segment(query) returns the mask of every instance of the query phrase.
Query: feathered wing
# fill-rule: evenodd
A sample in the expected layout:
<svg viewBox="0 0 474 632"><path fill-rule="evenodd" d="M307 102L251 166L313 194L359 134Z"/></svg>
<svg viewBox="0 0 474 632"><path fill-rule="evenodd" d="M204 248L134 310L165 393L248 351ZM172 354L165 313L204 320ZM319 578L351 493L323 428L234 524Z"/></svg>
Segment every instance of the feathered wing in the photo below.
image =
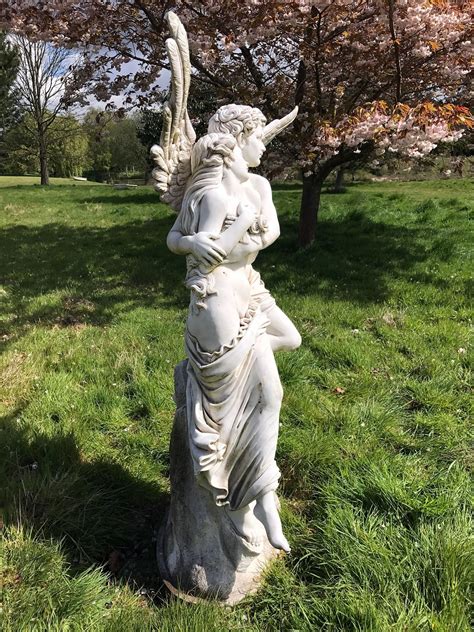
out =
<svg viewBox="0 0 474 632"><path fill-rule="evenodd" d="M171 94L163 110L163 126L159 145L154 145L151 149L151 155L156 165L152 173L155 182L155 189L162 193L161 199L179 212L187 183L191 170L190 160L192 147L196 138L194 130L187 111L187 102L189 91L191 75L191 68L187 35L183 25L177 16L173 12L168 12L167 19L171 36L166 42L167 53L171 69Z"/></svg>
<svg viewBox="0 0 474 632"><path fill-rule="evenodd" d="M276 119L268 124L263 128L262 139L265 145L268 145L271 141L276 136L292 123L296 117L298 113L298 106L296 106L291 112L284 117L280 119Z"/></svg>

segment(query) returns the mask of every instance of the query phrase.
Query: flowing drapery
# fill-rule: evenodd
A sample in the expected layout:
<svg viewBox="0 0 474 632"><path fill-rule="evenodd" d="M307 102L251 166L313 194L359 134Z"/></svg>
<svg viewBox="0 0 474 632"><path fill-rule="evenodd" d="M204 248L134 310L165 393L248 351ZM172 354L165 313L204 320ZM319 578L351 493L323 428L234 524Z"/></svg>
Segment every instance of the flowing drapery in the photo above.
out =
<svg viewBox="0 0 474 632"><path fill-rule="evenodd" d="M188 331L186 335L186 348L188 357L187 410L190 444L195 473L200 483L211 490L218 505L228 504L231 510L242 508L262 494L277 489L280 473L275 461L275 455L278 432L281 387L266 329L269 322L256 296L242 321L238 336L227 345L212 353L201 350L197 340ZM254 281L258 289L264 287L255 271Z"/></svg>

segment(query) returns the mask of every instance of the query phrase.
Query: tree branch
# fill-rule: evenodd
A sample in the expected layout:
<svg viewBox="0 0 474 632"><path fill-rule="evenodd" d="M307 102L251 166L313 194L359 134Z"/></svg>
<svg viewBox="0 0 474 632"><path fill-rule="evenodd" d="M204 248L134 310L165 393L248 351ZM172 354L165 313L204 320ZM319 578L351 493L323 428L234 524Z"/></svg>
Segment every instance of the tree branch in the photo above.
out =
<svg viewBox="0 0 474 632"><path fill-rule="evenodd" d="M399 102L401 101L401 97L402 75L400 57L400 51L399 42L396 35L394 23L394 0L388 0L389 13L388 11L390 33L393 46L395 62L396 72L396 101Z"/></svg>

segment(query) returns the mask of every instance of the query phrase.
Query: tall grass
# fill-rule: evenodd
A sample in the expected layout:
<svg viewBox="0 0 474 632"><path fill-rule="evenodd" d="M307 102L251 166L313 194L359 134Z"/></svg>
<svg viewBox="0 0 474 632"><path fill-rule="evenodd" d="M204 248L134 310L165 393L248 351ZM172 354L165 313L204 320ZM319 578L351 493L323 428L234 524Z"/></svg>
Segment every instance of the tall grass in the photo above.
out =
<svg viewBox="0 0 474 632"><path fill-rule="evenodd" d="M8 631L81 630L240 630L417 631L463 632L470 629L470 589L474 565L472 535L472 403L469 340L472 312L470 301L472 181L355 185L345 195L324 195L317 242L305 252L296 250L297 188L275 187L274 194L282 225L282 238L257 260L265 282L304 336L299 351L277 356L285 392L278 455L282 476L282 513L293 554L273 565L260 592L231 611L212 604L191 605L176 601L165 592L157 573L153 541L169 499L168 442L174 412L172 375L174 365L184 357L183 338L188 297L182 283L185 262L167 251L164 240L174 218L148 188L124 191L90 185L52 187L4 186L0 191L2 233L0 338L5 350L0 362L1 414L0 501L3 529L0 551L1 600L0 629Z"/></svg>

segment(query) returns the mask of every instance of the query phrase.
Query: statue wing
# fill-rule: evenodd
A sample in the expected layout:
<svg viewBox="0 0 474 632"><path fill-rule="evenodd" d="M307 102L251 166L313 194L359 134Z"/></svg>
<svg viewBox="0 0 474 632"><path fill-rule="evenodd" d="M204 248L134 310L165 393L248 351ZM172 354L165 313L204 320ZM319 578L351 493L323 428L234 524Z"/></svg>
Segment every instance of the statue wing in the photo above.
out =
<svg viewBox="0 0 474 632"><path fill-rule="evenodd" d="M263 129L262 140L266 146L273 140L273 138L286 128L296 117L298 113L298 106L296 106L291 112L284 117L280 119L276 119L270 123L266 125Z"/></svg>
<svg viewBox="0 0 474 632"><path fill-rule="evenodd" d="M162 193L161 200L167 203L175 210L179 212L187 183L191 170L190 160L192 147L197 138L187 111L187 102L189 91L191 75L191 68L187 35L183 25L177 16L172 12L168 12L167 19L171 35L166 41L166 47L171 69L171 93L163 109L163 125L159 145L152 146L150 152L156 166L152 173L155 184L155 189Z"/></svg>

